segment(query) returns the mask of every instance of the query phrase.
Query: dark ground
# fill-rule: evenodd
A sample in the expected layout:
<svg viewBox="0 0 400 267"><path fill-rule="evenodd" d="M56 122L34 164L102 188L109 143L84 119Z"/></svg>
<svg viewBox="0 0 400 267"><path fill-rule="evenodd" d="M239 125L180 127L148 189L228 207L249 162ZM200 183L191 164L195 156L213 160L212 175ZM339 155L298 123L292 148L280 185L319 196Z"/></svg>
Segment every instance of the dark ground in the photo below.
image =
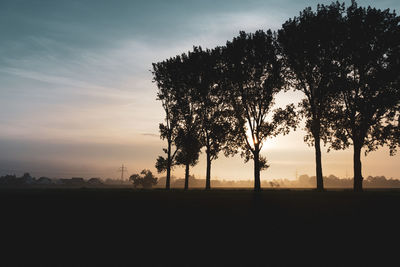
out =
<svg viewBox="0 0 400 267"><path fill-rule="evenodd" d="M400 191L381 190L356 193L349 191L330 191L322 193L311 191L272 190L255 193L249 190L213 190L208 192L196 190L186 192L178 190L169 192L161 190L146 191L125 189L0 189L1 220L0 225L1 240L0 266L28 264L51 266L125 265L138 266L175 266L179 265L194 266L248 266L252 265L269 266L301 265L330 266L400 266L400 226L399 221Z"/></svg>

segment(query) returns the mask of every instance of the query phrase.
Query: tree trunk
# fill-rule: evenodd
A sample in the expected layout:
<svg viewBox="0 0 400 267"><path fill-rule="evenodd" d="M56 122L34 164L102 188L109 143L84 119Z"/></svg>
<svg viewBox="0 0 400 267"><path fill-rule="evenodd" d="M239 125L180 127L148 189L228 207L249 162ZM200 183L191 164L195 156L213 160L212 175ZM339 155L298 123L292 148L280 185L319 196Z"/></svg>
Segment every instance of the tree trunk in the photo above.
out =
<svg viewBox="0 0 400 267"><path fill-rule="evenodd" d="M254 191L260 191L261 187L260 178L260 167L259 156L259 152L257 148L254 153Z"/></svg>
<svg viewBox="0 0 400 267"><path fill-rule="evenodd" d="M362 184L363 180L362 173L361 154L361 151L362 147L361 142L356 141L355 143L354 141L354 153L353 157L354 177L354 192L362 192L363 190Z"/></svg>
<svg viewBox="0 0 400 267"><path fill-rule="evenodd" d="M206 175L206 188L204 189L208 190L211 189L211 161L210 150L208 146L206 153L207 158Z"/></svg>
<svg viewBox="0 0 400 267"><path fill-rule="evenodd" d="M167 160L167 165L166 182L166 189L169 190L170 188L170 182L171 166L171 142L168 142Z"/></svg>
<svg viewBox="0 0 400 267"><path fill-rule="evenodd" d="M316 170L316 177L317 187L317 191L324 191L323 179L322 168L321 152L320 143L320 139L319 134L314 136L315 146L315 152Z"/></svg>
<svg viewBox="0 0 400 267"><path fill-rule="evenodd" d="M185 182L184 189L187 190L188 190L189 182L189 167L190 167L188 163L186 164L185 173Z"/></svg>

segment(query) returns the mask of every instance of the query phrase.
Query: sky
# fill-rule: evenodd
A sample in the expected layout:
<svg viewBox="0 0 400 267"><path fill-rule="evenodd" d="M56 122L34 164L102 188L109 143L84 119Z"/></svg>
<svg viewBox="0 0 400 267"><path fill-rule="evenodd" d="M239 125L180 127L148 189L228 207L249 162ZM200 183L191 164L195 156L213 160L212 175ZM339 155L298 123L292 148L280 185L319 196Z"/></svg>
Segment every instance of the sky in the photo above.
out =
<svg viewBox="0 0 400 267"><path fill-rule="evenodd" d="M1 0L0 8L0 174L29 172L35 176L64 177L102 177L119 178L118 168L123 164L128 168L128 174L136 173L145 168L155 172L155 161L165 144L159 137L158 126L165 118L160 104L156 99L156 86L152 81L151 64L190 50L195 45L211 48L217 45L223 45L243 30L251 32L260 29L276 30L289 18L296 16L305 7L310 6L315 9L318 3L328 4L332 1L276 0L223 1L219 0L186 1L168 0L127 1L87 0L56 1ZM303 142L304 131L300 129L287 135L268 140L262 152L272 166L261 174L261 179L292 179L301 174L315 175L314 150ZM381 175L400 179L398 171L400 156L389 157L388 149L384 148L362 157L364 176ZM245 164L240 157L226 158L222 155L213 164L212 179L252 179L253 166L251 162ZM352 154L351 150L323 152L323 175L333 174L340 177L352 177ZM400 1L396 0L358 1L359 5L370 5L383 9L400 9ZM277 95L277 104L296 103L303 97L297 93L291 92ZM198 178L205 178L205 153L201 153L199 164L190 171ZM183 177L183 168L174 168L173 176Z"/></svg>

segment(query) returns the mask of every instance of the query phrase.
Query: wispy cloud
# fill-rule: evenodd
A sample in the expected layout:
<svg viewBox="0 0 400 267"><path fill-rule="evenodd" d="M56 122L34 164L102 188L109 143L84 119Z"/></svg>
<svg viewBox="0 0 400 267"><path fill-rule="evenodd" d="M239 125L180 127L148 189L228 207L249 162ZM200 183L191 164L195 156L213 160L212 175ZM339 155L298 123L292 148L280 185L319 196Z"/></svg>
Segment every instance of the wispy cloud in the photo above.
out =
<svg viewBox="0 0 400 267"><path fill-rule="evenodd" d="M84 91L80 90L73 91L76 93L83 94L100 94L110 96L118 96L115 91L119 89L101 86L91 83L71 78L55 75L51 75L41 72L23 69L14 68L10 67L6 67L4 68L0 68L0 72L4 73L18 76L26 79L30 79L38 81L57 85L61 85L63 87L68 87L78 89L85 89ZM53 88L56 89L57 87Z"/></svg>
<svg viewBox="0 0 400 267"><path fill-rule="evenodd" d="M140 135L152 137L157 137L157 138L161 137L157 134L151 133L143 133Z"/></svg>

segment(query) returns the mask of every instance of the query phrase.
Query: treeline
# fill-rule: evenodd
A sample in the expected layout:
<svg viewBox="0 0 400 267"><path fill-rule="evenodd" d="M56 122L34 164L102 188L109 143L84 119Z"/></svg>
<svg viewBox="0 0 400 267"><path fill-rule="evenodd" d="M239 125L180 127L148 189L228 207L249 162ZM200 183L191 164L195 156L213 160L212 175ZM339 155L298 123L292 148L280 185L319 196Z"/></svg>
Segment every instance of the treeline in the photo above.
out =
<svg viewBox="0 0 400 267"><path fill-rule="evenodd" d="M354 170L353 187L355 191L362 191L362 179L361 150L367 153L385 145L389 146L391 156L395 153L400 140L400 89L400 19L394 11L360 7L353 0L350 6L336 2L329 5L318 5L317 9L306 8L296 17L287 20L277 32L260 30L253 33L242 32L223 46L210 49L195 47L190 51L153 64L153 76L158 88L157 95L165 112L165 122L160 125L160 136L168 142L163 155L158 157L156 167L159 172L166 172L165 188L170 189L172 167L179 165L185 166L184 188L188 190L190 170L198 161L200 150L204 147L207 161L205 189L211 188L211 164L222 152L226 157L240 153L246 162L250 160L254 161L254 190L261 189L260 171L269 168L267 160L260 152L266 139L295 130L301 119L305 120L306 135L304 141L315 148L316 178L315 184L319 191L324 189L321 155L321 142L336 150L352 147L354 152L353 162ZM281 91L293 90L302 92L304 97L299 103L293 103L283 108L274 108L275 96Z"/></svg>
<svg viewBox="0 0 400 267"><path fill-rule="evenodd" d="M103 179L95 177L87 179L81 177L63 178L51 178L42 176L38 178L30 175L30 173L25 173L21 176L17 176L14 174L9 174L0 176L0 186L9 186L13 187L26 186L70 186L80 186L78 187L87 186L102 186L100 185L109 186L116 185L118 186L123 185L127 185L131 186L133 184L129 181L117 180L109 178Z"/></svg>
<svg viewBox="0 0 400 267"><path fill-rule="evenodd" d="M293 180L285 179L275 179L266 181L266 180L261 181L261 186L265 188L316 188L316 176L300 175L297 179ZM366 188L400 188L400 180L391 178L387 178L384 176L369 176L363 180L363 186ZM211 186L215 188L247 188L252 187L254 182L251 180L211 180ZM353 185L353 179L349 178L341 178L334 175L323 176L324 186L327 188L351 188ZM190 174L189 181L192 188L204 188L206 181L205 179L198 179L191 175ZM171 177L171 188L184 188L184 178L179 178ZM159 183L156 187L165 187L166 177L159 178Z"/></svg>
<svg viewBox="0 0 400 267"><path fill-rule="evenodd" d="M86 187L91 188L95 187L106 188L110 187L113 188L131 188L133 184L133 188L158 188L165 187L166 177L155 178L150 171L145 170L138 174L134 174L127 180L92 178L86 179L78 177L70 178L55 178L41 177L37 178L32 176L28 173L24 173L22 176L10 175L6 175L0 176L0 187L12 188L17 187L70 187L77 188ZM261 186L265 188L313 188L317 185L315 176L301 175L297 180L281 179L265 180L261 181ZM388 179L384 176L368 176L363 183L365 188L400 188L400 180L392 178ZM211 180L211 186L215 188L250 188L255 183L251 180ZM353 181L349 178L341 178L331 175L327 177L323 176L325 188L351 188ZM204 188L206 183L206 179L199 179L192 175L189 175L189 182L192 188ZM185 182L185 178L178 178L171 176L170 184L171 188L184 188Z"/></svg>
<svg viewBox="0 0 400 267"><path fill-rule="evenodd" d="M316 185L316 177L314 176L302 175L296 180L278 179L270 181L269 184L272 187L297 188L306 188L310 187L314 188ZM396 179L390 178L389 179L384 176L369 176L363 180L363 187L368 188L400 188L400 180ZM340 178L333 175L323 176L324 186L327 188L351 188L353 185L353 178Z"/></svg>

